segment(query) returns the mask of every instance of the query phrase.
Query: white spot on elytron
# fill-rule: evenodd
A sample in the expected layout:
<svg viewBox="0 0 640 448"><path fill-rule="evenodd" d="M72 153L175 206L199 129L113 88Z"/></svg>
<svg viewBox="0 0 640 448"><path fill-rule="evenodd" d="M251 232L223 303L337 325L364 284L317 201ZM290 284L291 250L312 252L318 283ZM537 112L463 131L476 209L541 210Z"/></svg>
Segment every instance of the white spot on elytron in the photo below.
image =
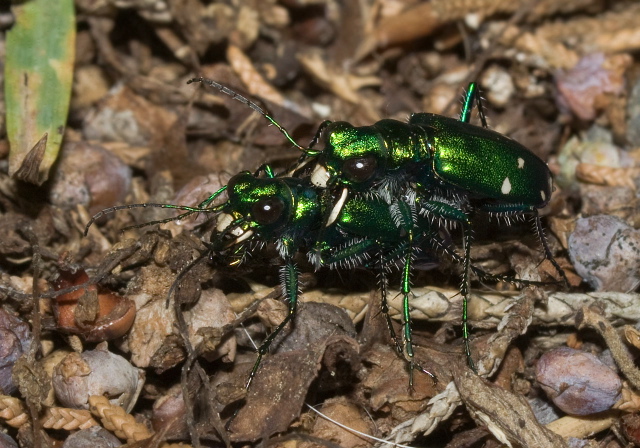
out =
<svg viewBox="0 0 640 448"><path fill-rule="evenodd" d="M326 188L330 176L326 168L320 165L316 165L311 175L311 181L314 186L321 188Z"/></svg>
<svg viewBox="0 0 640 448"><path fill-rule="evenodd" d="M505 178L501 187L501 193L505 195L509 194L511 190L512 187L510 181L508 177L505 177Z"/></svg>
<svg viewBox="0 0 640 448"><path fill-rule="evenodd" d="M541 190L540 192L542 201L546 201L546 195L544 191L545 190Z"/></svg>
<svg viewBox="0 0 640 448"><path fill-rule="evenodd" d="M521 169L524 167L524 163L525 163L524 159L520 158L517 159L518 164L518 168Z"/></svg>
<svg viewBox="0 0 640 448"><path fill-rule="evenodd" d="M341 196L332 210L330 215L325 225L327 227L334 223L338 216L347 198L348 193L348 189L344 188L342 192Z"/></svg>

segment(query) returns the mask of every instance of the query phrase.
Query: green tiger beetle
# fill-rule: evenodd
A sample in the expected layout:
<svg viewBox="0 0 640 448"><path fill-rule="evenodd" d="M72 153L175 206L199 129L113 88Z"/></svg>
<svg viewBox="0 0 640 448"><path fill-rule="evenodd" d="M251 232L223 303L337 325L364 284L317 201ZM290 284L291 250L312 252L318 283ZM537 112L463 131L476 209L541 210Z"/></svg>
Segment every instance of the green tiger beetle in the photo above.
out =
<svg viewBox="0 0 640 448"><path fill-rule="evenodd" d="M258 244L275 243L283 264L281 270L282 294L288 302L288 315L267 337L258 349L258 356L245 387L250 385L259 367L262 358L268 351L273 340L295 316L299 295L298 271L293 257L300 251L307 251L311 262L318 268L325 267L333 268L362 266L377 269L381 292L381 312L385 315L388 327L397 349L409 361L411 385L415 367L435 379L430 372L415 363L411 332L410 305L412 261L417 252L423 249L442 252L451 257L455 262L464 263L464 259L441 238L428 217L415 215L421 198L407 197L390 205L374 193L363 195L354 195L345 201L332 225L324 229L321 219L327 206L323 199L325 191L313 186L308 178L276 177L269 166L264 165L254 174L243 172L232 177L227 185L221 188L195 207L147 203L113 207L96 214L87 225L87 229L99 217L118 210L142 207L159 207L185 211L180 216L133 226L138 227L181 219L195 213L209 213L217 215L216 229L207 245L212 260L233 266L242 262L248 252ZM401 264L401 283L403 327L403 343L396 337L388 312L385 270ZM471 264L470 269L482 280L541 285L541 283L516 280L506 276L488 274ZM227 202L211 206L224 192L228 194ZM309 251L313 247L319 247L320 251Z"/></svg>
<svg viewBox="0 0 640 448"><path fill-rule="evenodd" d="M531 216L545 258L549 260L567 286L567 276L554 258L548 245L538 211L549 202L553 187L551 174L547 164L521 144L488 128L476 82L471 83L466 91L459 120L430 113L412 113L407 123L386 118L370 126L356 127L344 121L322 123L308 148L299 145L275 119L254 102L212 80L196 78L187 82L201 82L215 88L252 108L266 118L304 155L289 174L294 175L305 170L310 162L316 162L310 177L313 184L326 191L323 200L334 204L325 208L323 220L327 229L333 224L351 195L374 191L390 205L403 195L418 197L418 216L428 216L444 225L460 225L462 229L463 269L460 291L463 297L462 328L465 351L470 366L474 368L469 346L469 333L467 317L470 257L472 242L472 219L477 210L508 221L512 217ZM478 108L482 126L472 125L470 119L474 105ZM323 238L321 234L316 250Z"/></svg>
<svg viewBox="0 0 640 448"><path fill-rule="evenodd" d="M231 179L226 188L228 201L219 207L220 215L210 245L211 253L224 259L242 260L255 241L262 243L275 243L284 264L282 270L283 295L289 304L289 311L286 318L265 340L258 350L258 358L251 373L249 383L257 371L262 356L267 353L270 343L295 314L299 292L298 272L293 262L294 255L301 250L307 250L309 259L316 268L325 267L333 268L361 266L378 269L382 298L381 308L398 351L405 354L410 364L410 384L414 367L433 377L433 375L415 363L411 333L410 308L412 264L417 251L424 249L434 252L442 252L472 271L483 281L507 281L513 283L541 286L545 283L516 280L506 276L489 274L471 264L465 266L469 258L461 257L440 237L429 216L417 214L422 198L415 196L402 197L390 205L375 193L351 195L343 204L330 226L324 227L320 218L326 215L326 209L333 206L324 200L325 191L313 187L308 178L276 177L268 166L264 166L253 175L248 172L240 173ZM396 262L400 262L403 329L403 345L396 338L388 313L385 269L395 266ZM264 171L266 178L258 177L259 171Z"/></svg>

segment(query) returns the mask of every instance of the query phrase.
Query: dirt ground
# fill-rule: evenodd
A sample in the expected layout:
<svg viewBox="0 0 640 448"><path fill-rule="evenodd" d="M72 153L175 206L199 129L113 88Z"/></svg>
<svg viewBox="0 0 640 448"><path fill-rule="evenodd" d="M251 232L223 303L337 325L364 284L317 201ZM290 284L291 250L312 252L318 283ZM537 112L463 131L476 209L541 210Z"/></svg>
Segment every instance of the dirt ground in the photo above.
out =
<svg viewBox="0 0 640 448"><path fill-rule="evenodd" d="M21 45L17 30L33 0L0 7L0 61L4 67L0 130L0 447L230 446L305 447L427 446L432 447L640 447L640 293L640 4L630 0L432 0L77 0L66 15L45 4L44 41ZM435 221L440 249L426 248L412 255L410 307L415 369L394 346L381 305L379 274L360 254L338 269L314 269L310 247L301 247L294 259L301 283L289 288L302 293L293 321L276 338L255 371L256 349L292 310L283 297L282 243L256 233L244 256L215 248L227 192L204 206L211 209L175 220L180 211L150 203L197 207L238 173L269 164L278 176L299 163L323 120L342 121L365 127L387 118L406 122L412 113L426 112L458 118L468 83L478 82L488 127L519 142L547 163L554 178L553 194L540 212L552 261L546 255L529 214L480 212L472 216L470 323L471 354L476 372L468 367L463 350L461 275L462 228ZM402 260L389 265L389 317L396 335L403 335ZM38 55L32 68L22 66L21 52ZM208 77L230 90L187 80ZM479 269L501 277L503 281L478 278ZM459 190L462 197L473 197L475 187ZM124 204L147 204L139 207L109 209ZM471 124L482 123L474 109Z"/></svg>

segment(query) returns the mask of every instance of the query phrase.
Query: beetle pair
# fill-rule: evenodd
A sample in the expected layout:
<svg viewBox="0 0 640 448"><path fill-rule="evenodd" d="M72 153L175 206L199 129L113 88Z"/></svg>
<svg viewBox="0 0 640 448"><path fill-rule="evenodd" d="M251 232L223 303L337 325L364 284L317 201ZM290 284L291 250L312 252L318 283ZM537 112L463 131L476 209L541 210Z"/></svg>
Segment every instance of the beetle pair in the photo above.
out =
<svg viewBox="0 0 640 448"><path fill-rule="evenodd" d="M487 212L498 217L527 214L531 216L546 259L550 261L566 283L566 276L551 254L537 210L548 204L552 191L552 179L550 171L544 162L521 144L487 128L477 85L471 82L465 95L459 120L428 113L414 113L407 122L385 119L370 126L356 127L346 122L323 122L308 149L299 145L280 124L256 104L214 81L198 78L188 82L202 82L238 99L260 113L280 130L290 142L308 157L292 173L302 171L311 159L316 163L309 179L324 192L325 202L337 198L325 213L324 224L327 228L334 223L348 198L374 191L390 205L402 203L403 197L418 198L418 215L427 216L446 225L460 225L462 229L463 265L461 292L463 299L462 328L465 351L469 364L473 367L469 346L469 333L467 319L470 255L472 243L471 221L476 211ZM409 307L408 278L402 278L406 322ZM482 127L468 123L475 104L478 108ZM407 346L408 355L412 357L410 342Z"/></svg>
<svg viewBox="0 0 640 448"><path fill-rule="evenodd" d="M551 194L551 175L545 163L523 146L487 128L475 82L469 86L459 120L426 113L413 114L407 123L394 120L382 120L371 126L355 127L345 122L323 123L308 149L297 144L284 128L258 105L214 81L197 78L189 82L204 82L259 112L305 155L286 177L276 177L268 166L254 175L243 173L234 176L228 184L196 207L184 207L167 204L139 204L184 210L177 219L198 212L219 213L217 231L212 235L211 252L231 263L241 260L250 242L275 242L283 261L282 276L283 294L289 301L289 312L286 318L263 342L247 385L253 377L272 340L294 316L298 298L298 274L292 256L301 249L309 251L310 258L316 266L359 265L374 266L382 272L397 260L402 259L401 292L403 296L403 344L397 342L414 368L410 316L410 284L414 252L421 246L444 250L463 265L461 289L463 299L462 332L467 360L472 367L467 316L470 269L485 278L491 277L471 265L471 220L476 210L500 215L528 213L532 215L546 256L564 277L562 270L553 259L543 234L537 210L547 203ZM456 224L462 227L463 255L459 256L440 239L435 221L447 225ZM478 104L483 127L468 124L474 103ZM219 206L210 206L226 190L230 199ZM383 293L382 309L386 312L386 298Z"/></svg>

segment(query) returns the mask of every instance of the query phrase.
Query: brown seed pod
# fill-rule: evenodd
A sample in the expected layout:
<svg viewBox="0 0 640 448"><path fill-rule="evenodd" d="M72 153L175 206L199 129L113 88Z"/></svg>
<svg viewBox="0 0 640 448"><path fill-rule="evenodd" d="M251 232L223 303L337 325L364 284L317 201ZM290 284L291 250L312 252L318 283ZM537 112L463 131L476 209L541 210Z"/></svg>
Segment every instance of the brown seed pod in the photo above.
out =
<svg viewBox="0 0 640 448"><path fill-rule="evenodd" d="M110 292L100 292L96 284L88 284L87 286L72 292L60 295L53 300L52 306L58 330L65 332L79 335L89 342L96 342L115 339L127 333L133 323L136 311L134 303L125 297L118 296ZM84 270L80 270L75 273L63 270L54 287L59 290L88 283L90 279Z"/></svg>

